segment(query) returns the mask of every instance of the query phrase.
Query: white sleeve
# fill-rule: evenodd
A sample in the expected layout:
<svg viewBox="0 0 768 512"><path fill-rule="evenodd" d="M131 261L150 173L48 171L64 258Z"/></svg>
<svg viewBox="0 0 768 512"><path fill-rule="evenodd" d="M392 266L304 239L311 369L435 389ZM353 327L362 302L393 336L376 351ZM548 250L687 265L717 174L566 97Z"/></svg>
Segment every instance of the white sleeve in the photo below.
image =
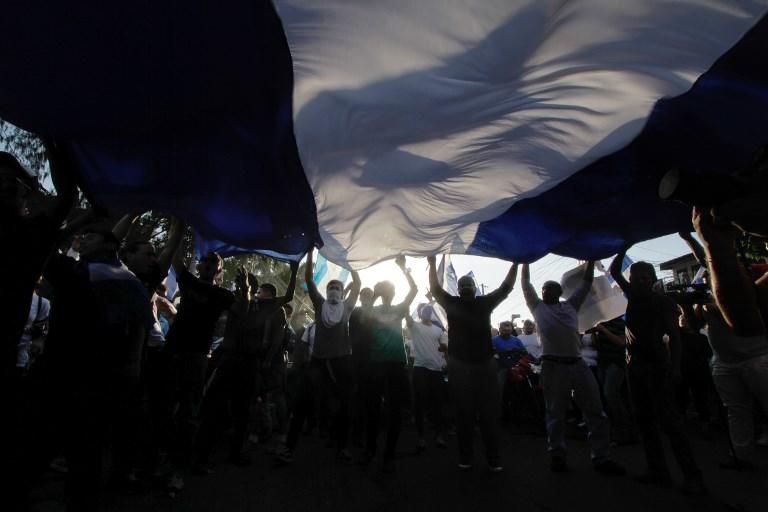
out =
<svg viewBox="0 0 768 512"><path fill-rule="evenodd" d="M49 300L41 297L40 300L42 301L39 313L35 321L44 321L48 320L50 313L50 304Z"/></svg>

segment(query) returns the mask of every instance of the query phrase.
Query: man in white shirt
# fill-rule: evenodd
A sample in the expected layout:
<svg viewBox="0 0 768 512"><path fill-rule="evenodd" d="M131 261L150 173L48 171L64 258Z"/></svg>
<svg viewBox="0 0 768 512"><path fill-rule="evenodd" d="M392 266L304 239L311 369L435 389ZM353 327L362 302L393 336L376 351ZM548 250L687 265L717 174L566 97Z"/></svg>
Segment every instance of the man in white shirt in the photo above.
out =
<svg viewBox="0 0 768 512"><path fill-rule="evenodd" d="M530 281L529 265L525 264L522 269L522 286L526 302L537 324L543 352L541 378L546 406L546 421L552 472L568 472L566 460L565 421L572 390L577 404L584 414L590 433L591 454L595 470L606 475L625 475L625 469L610 459L609 444L610 426L603 409L596 379L581 356L580 347L581 341L578 329L578 311L591 288L594 270L594 262L588 262L581 286L566 300L561 302L562 288L558 282L548 281L542 286L542 299L538 296Z"/></svg>
<svg viewBox="0 0 768 512"><path fill-rule="evenodd" d="M443 414L443 370L446 365L446 361L444 355L447 349L448 340L447 335L443 329L432 322L433 308L428 305L423 305L419 310L419 322L407 315L406 320L410 333L410 350L413 361L413 370L414 416L418 434L417 451L422 451L426 448L424 420L425 409L429 407L434 419L436 431L435 445L440 448L445 448L445 422Z"/></svg>
<svg viewBox="0 0 768 512"><path fill-rule="evenodd" d="M541 346L538 335L535 331L535 323L529 319L524 321L523 328L523 333L517 336L523 344L530 355L536 359L540 358L542 353Z"/></svg>

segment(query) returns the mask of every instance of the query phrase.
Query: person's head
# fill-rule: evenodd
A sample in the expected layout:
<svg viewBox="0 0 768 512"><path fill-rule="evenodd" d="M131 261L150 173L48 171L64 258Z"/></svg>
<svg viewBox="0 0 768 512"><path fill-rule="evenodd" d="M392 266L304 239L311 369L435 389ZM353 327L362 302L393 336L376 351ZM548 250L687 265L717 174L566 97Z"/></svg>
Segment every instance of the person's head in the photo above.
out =
<svg viewBox="0 0 768 512"><path fill-rule="evenodd" d="M542 287L542 301L546 304L552 305L553 304L557 304L563 292L561 286L558 282L554 281L546 281Z"/></svg>
<svg viewBox="0 0 768 512"><path fill-rule="evenodd" d="M103 229L90 229L83 232L79 235L79 253L81 258L85 261L95 261L112 260L117 259L117 255L119 247L119 241L111 231Z"/></svg>
<svg viewBox="0 0 768 512"><path fill-rule="evenodd" d="M632 291L637 294L647 295L652 293L653 287L657 280L657 279L654 267L650 263L644 262L635 262L630 267L630 273L629 280Z"/></svg>
<svg viewBox="0 0 768 512"><path fill-rule="evenodd" d="M476 295L476 286L475 282L473 278L469 276L462 276L458 281L458 292L460 297L467 299L474 298Z"/></svg>
<svg viewBox="0 0 768 512"><path fill-rule="evenodd" d="M120 252L121 259L130 270L138 276L144 276L152 274L157 269L158 263L157 254L154 245L147 241L134 241L126 244Z"/></svg>
<svg viewBox="0 0 768 512"><path fill-rule="evenodd" d="M514 329L511 321L502 321L499 325L499 333L501 337L507 338L513 335Z"/></svg>
<svg viewBox="0 0 768 512"><path fill-rule="evenodd" d="M326 288L326 299L329 303L333 304L337 304L343 301L344 293L344 285L341 281L337 280L332 280L327 283Z"/></svg>
<svg viewBox="0 0 768 512"><path fill-rule="evenodd" d="M523 330L524 334L529 335L534 333L535 329L535 325L533 321L531 320L525 320L523 324Z"/></svg>
<svg viewBox="0 0 768 512"><path fill-rule="evenodd" d="M363 307L371 307L374 302L374 291L370 288L366 287L361 290L359 296L360 302Z"/></svg>
<svg viewBox="0 0 768 512"><path fill-rule="evenodd" d="M428 305L424 305L424 306L420 308L418 312L420 320L424 323L430 325L432 324L433 310L432 306Z"/></svg>
<svg viewBox="0 0 768 512"><path fill-rule="evenodd" d="M36 184L30 173L18 161L13 155L7 152L0 151L0 210L8 212L20 213L24 203L25 198L36 188Z"/></svg>
<svg viewBox="0 0 768 512"><path fill-rule="evenodd" d="M206 254L197 264L197 270L199 277L202 281L212 283L218 274L219 275L223 269L223 260L219 254L213 251Z"/></svg>
<svg viewBox="0 0 768 512"><path fill-rule="evenodd" d="M285 314L286 319L288 322L291 318L293 314L294 309L292 305L289 303L287 303L282 306Z"/></svg>
<svg viewBox="0 0 768 512"><path fill-rule="evenodd" d="M376 297L381 297L383 304L387 305L391 304L394 298L395 294L395 287L393 283L389 281L381 281L374 286L374 301Z"/></svg>
<svg viewBox="0 0 768 512"><path fill-rule="evenodd" d="M277 296L277 292L275 286L269 283L262 283L258 288L256 295L257 300L262 301L273 300Z"/></svg>

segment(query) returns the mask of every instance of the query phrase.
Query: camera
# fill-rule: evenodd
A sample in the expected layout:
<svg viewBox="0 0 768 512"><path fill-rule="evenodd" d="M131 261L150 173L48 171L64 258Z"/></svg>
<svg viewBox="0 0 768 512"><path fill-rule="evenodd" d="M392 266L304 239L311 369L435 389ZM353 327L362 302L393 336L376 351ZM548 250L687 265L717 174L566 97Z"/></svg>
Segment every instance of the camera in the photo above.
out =
<svg viewBox="0 0 768 512"><path fill-rule="evenodd" d="M732 175L717 175L696 171L673 168L664 175L659 184L658 192L661 199L678 201L688 205L704 208L711 208L748 195L753 191L750 185L746 180Z"/></svg>
<svg viewBox="0 0 768 512"><path fill-rule="evenodd" d="M704 304L711 302L712 298L707 284L697 284L669 284L664 286L665 291L665 295L674 300L677 304L682 305Z"/></svg>
<svg viewBox="0 0 768 512"><path fill-rule="evenodd" d="M768 179L768 145L763 145L755 154L750 164L732 173L717 173L681 168L673 168L666 172L659 182L658 194L661 199L678 201L688 205L703 208L712 208L737 199L754 195L756 191L763 190Z"/></svg>

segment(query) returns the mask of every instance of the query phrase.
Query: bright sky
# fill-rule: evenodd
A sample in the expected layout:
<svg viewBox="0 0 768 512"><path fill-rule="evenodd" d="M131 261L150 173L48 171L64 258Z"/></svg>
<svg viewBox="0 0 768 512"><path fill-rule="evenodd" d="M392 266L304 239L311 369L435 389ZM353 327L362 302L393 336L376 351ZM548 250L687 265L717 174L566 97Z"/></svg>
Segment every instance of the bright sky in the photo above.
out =
<svg viewBox="0 0 768 512"><path fill-rule="evenodd" d="M478 287L485 285L486 293L498 287L511 267L507 261L476 256L452 255L451 257L458 278L473 271ZM670 235L637 244L627 252L632 261L646 261L656 265L690 252L684 242L676 235ZM390 280L395 284L396 290L395 302L403 300L408 290L407 280L392 260L374 266L360 272L363 286L373 287L377 281ZM552 255L548 255L531 265L531 281L538 290L545 280L560 281L562 274L578 265L578 260ZM492 321L494 325L514 314L519 314L522 319L532 318L525 304L518 281L509 297L493 312ZM427 300L425 294L428 289L428 283L426 258L407 258L407 267L410 268L419 290L413 305ZM607 259L602 261L607 268L611 260Z"/></svg>

